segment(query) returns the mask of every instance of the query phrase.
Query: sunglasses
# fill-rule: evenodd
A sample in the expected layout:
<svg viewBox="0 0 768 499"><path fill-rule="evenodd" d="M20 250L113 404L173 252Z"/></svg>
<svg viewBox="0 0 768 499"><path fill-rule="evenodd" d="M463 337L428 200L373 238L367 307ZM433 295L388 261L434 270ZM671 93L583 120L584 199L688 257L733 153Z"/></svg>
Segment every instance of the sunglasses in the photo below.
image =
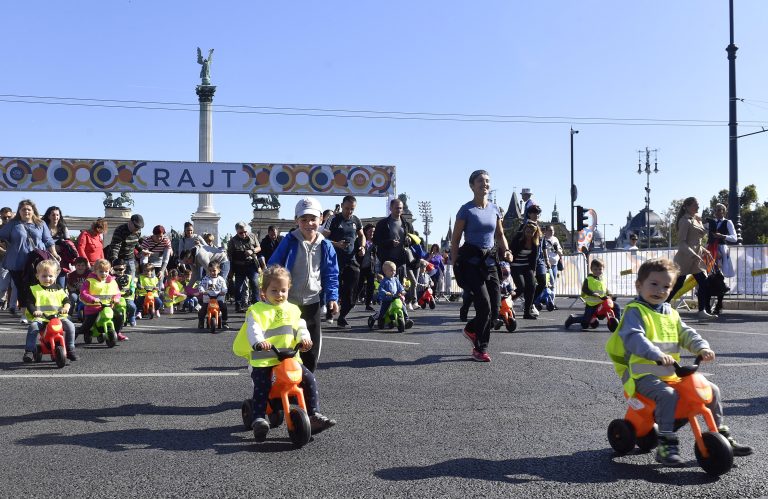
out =
<svg viewBox="0 0 768 499"><path fill-rule="evenodd" d="M113 267L113 270L116 272L123 272L127 269L124 267Z"/></svg>

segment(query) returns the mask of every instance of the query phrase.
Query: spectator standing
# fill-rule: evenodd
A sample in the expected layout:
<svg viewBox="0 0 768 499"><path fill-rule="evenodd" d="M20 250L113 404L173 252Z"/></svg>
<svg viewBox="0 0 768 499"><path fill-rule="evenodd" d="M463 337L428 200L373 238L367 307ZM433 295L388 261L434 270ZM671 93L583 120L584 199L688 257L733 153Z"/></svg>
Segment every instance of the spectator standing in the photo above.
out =
<svg viewBox="0 0 768 499"><path fill-rule="evenodd" d="M165 228L161 225L157 225L153 229L152 235L142 238L139 245L142 251L141 263L148 263L155 268L155 275L161 284L164 282L166 271L172 252L170 239L167 237Z"/></svg>
<svg viewBox="0 0 768 499"><path fill-rule="evenodd" d="M363 295L366 311L374 311L372 304L376 271L376 256L375 247L372 240L375 229L374 224L366 224L363 228L363 232L365 236L365 252L360 262L360 275L356 297L357 298Z"/></svg>
<svg viewBox="0 0 768 499"><path fill-rule="evenodd" d="M539 247L534 270L535 271L536 285L533 296L536 307L531 309L530 313L536 317L539 315L538 310L542 307L536 300L544 290L546 286L546 277L550 270L549 258L545 243L545 239L538 221L542 211L540 206L534 204L529 207L526 212L526 218L531 222L535 223L538 229Z"/></svg>
<svg viewBox="0 0 768 499"><path fill-rule="evenodd" d="M69 253L68 249L61 248L60 245L70 244L69 237L69 233L60 208L56 206L49 206L45 212L42 218L48 227L57 247L58 254L63 257L65 253ZM66 275L70 270L69 265L69 261L66 262L62 260L60 263L60 270L56 282L59 287L64 288L66 284ZM71 259L73 259L78 255L73 255Z"/></svg>
<svg viewBox="0 0 768 499"><path fill-rule="evenodd" d="M16 288L12 281L10 272L5 266L5 260L7 249L7 241L0 241L0 309L8 308L12 314L16 315L17 293ZM10 222L14 216L13 210L9 207L4 207L0 209L0 227ZM7 292L10 288L10 293Z"/></svg>
<svg viewBox="0 0 768 499"><path fill-rule="evenodd" d="M469 176L469 185L473 195L473 200L463 205L458 211L451 241L451 254L457 256L454 265L454 273L458 277L460 286L472 293L476 315L464 327L464 335L473 345L471 359L480 362L490 362L491 359L487 352L490 336L491 327L498 317L500 301L498 254L502 252L505 260L511 260L512 256L503 232L501 212L497 206L487 200L490 189L490 178L486 170L476 170ZM458 248L463 235L465 244Z"/></svg>
<svg viewBox="0 0 768 499"><path fill-rule="evenodd" d="M537 316L532 313L536 286L535 282L537 265L541 250L541 233L535 222L529 221L514 235L510 243L513 258L510 268L510 273L517 289L516 294L520 294L521 289L524 299L524 314L522 318L536 320Z"/></svg>
<svg viewBox="0 0 768 499"><path fill-rule="evenodd" d="M18 293L19 311L21 315L21 323L28 324L28 320L25 316L27 304L32 301L30 287L35 281L34 276L25 276L25 271L30 255L37 249L43 250L47 249L56 260L60 260L55 247L55 242L50 233L48 226L41 218L34 203L30 200L26 199L19 202L15 217L0 228L0 239L5 240L7 244L4 266L9 270Z"/></svg>
<svg viewBox="0 0 768 499"><path fill-rule="evenodd" d="M78 255L87 259L90 268L96 260L102 259L106 256L104 254L103 237L108 229L108 222L103 218L97 218L91 225L90 229L81 232L77 239L77 247Z"/></svg>
<svg viewBox="0 0 768 499"><path fill-rule="evenodd" d="M390 215L378 221L374 231L373 242L376 247L376 256L380 262L391 261L397 266L401 281L404 282L406 277L411 283L410 287L411 291L416 282L415 270L418 268L419 260L415 258L410 248L412 242L408 234L413 234L414 230L411 224L401 216L404 208L402 200L396 198L391 200L389 205Z"/></svg>
<svg viewBox="0 0 768 499"><path fill-rule="evenodd" d="M637 251L640 249L637 245L638 241L638 237L635 233L631 233L629 237L629 243L625 248L626 250L631 251Z"/></svg>
<svg viewBox="0 0 768 499"><path fill-rule="evenodd" d="M336 214L322 231L323 235L330 241L336 252L339 270L339 286L340 308L337 326L346 329L351 327L346 319L347 314L353 309L356 302L357 288L360 272L360 266L358 258L363 258L365 254L366 240L360 220L354 213L356 206L356 197L347 194L342 200L340 213Z"/></svg>
<svg viewBox="0 0 768 499"><path fill-rule="evenodd" d="M430 251L427 257L427 261L433 265L436 270L436 272L430 276L432 281L432 285L436 295L440 293L443 288L442 282L445 275L445 263L440 251L440 248L438 244L431 244Z"/></svg>
<svg viewBox="0 0 768 499"><path fill-rule="evenodd" d="M137 254L142 253L139 243L141 236L141 230L144 226L144 218L139 214L135 214L130 217L129 221L116 227L111 239L111 242L105 250L106 259L111 262L118 258L125 262L131 276L136 278L136 258Z"/></svg>
<svg viewBox="0 0 768 499"><path fill-rule="evenodd" d="M206 243L200 235L194 233L194 226L192 222L185 222L182 236L177 239L176 248L173 248L174 254L178 256L184 252L192 249L199 245L206 244Z"/></svg>
<svg viewBox="0 0 768 499"><path fill-rule="evenodd" d="M737 243L737 236L733 222L725 217L726 213L726 206L718 202L714 210L715 218L709 220L708 227L708 243L707 248L714 257L717 265L725 277L733 277L735 274L730 258L728 243L732 244Z"/></svg>
<svg viewBox="0 0 768 499"><path fill-rule="evenodd" d="M267 234L260 243L261 251L258 258L263 259L265 264L271 257L277 247L284 237L279 235L277 229L274 225L270 225L267 230Z"/></svg>
<svg viewBox="0 0 768 499"><path fill-rule="evenodd" d="M179 259L180 263L187 265L192 271L192 275L190 281L193 283L199 283L204 276L205 271L200 269L207 269L211 262L219 264L220 270L220 275L226 281L230 271L230 263L225 249L204 245L200 245L180 255Z"/></svg>
<svg viewBox="0 0 768 499"><path fill-rule="evenodd" d="M235 224L236 234L229 239L226 252L231 265L231 271L234 277L234 288L236 312L240 313L245 311L248 306L257 302L259 293L258 276L259 265L258 260L258 253L262 251L255 235L249 231L246 223L242 221ZM246 280L248 284L250 298L247 304L244 297Z"/></svg>
<svg viewBox="0 0 768 499"><path fill-rule="evenodd" d="M523 219L522 226L528 221L528 210L537 203L532 199L532 192L530 188L524 188L521 190L522 206Z"/></svg>

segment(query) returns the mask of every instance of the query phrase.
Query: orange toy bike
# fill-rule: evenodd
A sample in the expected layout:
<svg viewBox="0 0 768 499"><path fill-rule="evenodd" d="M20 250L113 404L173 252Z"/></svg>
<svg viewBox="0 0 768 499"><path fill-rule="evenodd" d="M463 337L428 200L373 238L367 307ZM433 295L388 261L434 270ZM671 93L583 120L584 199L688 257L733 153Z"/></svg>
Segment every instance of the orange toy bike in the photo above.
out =
<svg viewBox="0 0 768 499"><path fill-rule="evenodd" d="M143 305L143 314L145 318L153 319L155 312L155 295L154 290L147 290L144 300Z"/></svg>
<svg viewBox="0 0 768 499"><path fill-rule="evenodd" d="M729 471L733 464L733 450L727 439L719 433L712 414L707 406L712 400L713 396L711 386L705 377L697 372L702 357L697 357L693 366L681 366L675 361L675 374L680 379L666 382L680 395L675 414L677 428L689 422L695 439L695 455L698 463L708 474L719 476ZM655 402L639 394L628 398L628 407L624 419L613 420L608 427L608 439L611 446L619 455L628 454L636 445L644 452L648 452L657 446L657 436L654 419ZM703 433L696 416L702 416L708 431Z"/></svg>
<svg viewBox="0 0 768 499"><path fill-rule="evenodd" d="M290 417L285 418L290 439L296 448L300 448L310 441L311 433L311 428L304 397L303 389L299 386L302 381L302 367L295 357L301 346L297 344L295 348L277 348L272 345L272 350L280 361L278 365L272 368L272 386L269 393L266 415L272 429L278 427L283 423L285 413ZM243 423L247 430L250 430L253 418L253 398L244 400L241 410Z"/></svg>
<svg viewBox="0 0 768 499"><path fill-rule="evenodd" d="M39 341L34 356L35 362L41 362L43 355L50 355L51 360L55 362L58 368L63 368L66 364L66 356L67 352L64 339L63 331L63 327L60 319L56 315L44 317L47 322L46 327L39 332Z"/></svg>
<svg viewBox="0 0 768 499"><path fill-rule="evenodd" d="M494 329L499 330L503 324L509 332L513 332L516 330L517 324L513 308L513 297L508 294L501 296L501 299L499 317L494 324Z"/></svg>
<svg viewBox="0 0 768 499"><path fill-rule="evenodd" d="M216 329L222 327L221 316L221 312L219 304L217 298L211 298L208 304L206 315L206 328L208 328L212 334L216 334Z"/></svg>

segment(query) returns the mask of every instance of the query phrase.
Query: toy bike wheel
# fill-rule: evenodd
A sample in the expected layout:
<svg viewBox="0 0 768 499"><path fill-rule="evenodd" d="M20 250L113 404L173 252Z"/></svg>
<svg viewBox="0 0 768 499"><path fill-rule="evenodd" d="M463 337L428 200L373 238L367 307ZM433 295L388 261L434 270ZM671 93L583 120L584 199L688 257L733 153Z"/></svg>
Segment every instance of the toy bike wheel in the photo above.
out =
<svg viewBox="0 0 768 499"><path fill-rule="evenodd" d="M429 308L432 310L435 309L436 305L435 300L430 300L429 304Z"/></svg>
<svg viewBox="0 0 768 499"><path fill-rule="evenodd" d="M106 338L106 334L104 333L100 333L97 337L97 342L101 344L102 343L104 343Z"/></svg>
<svg viewBox="0 0 768 499"><path fill-rule="evenodd" d="M271 428L277 428L283 423L284 419L284 414L282 408L274 411L267 415L268 420Z"/></svg>
<svg viewBox="0 0 768 499"><path fill-rule="evenodd" d="M636 442L636 436L634 428L629 422L623 419L614 419L609 425L607 434L610 445L618 455L624 455L633 450Z"/></svg>
<svg viewBox="0 0 768 499"><path fill-rule="evenodd" d="M367 323L370 330L374 330L375 320L373 316L369 316L367 320Z"/></svg>
<svg viewBox="0 0 768 499"><path fill-rule="evenodd" d="M212 334L216 334L217 322L217 321L215 318L211 317L208 322L209 322L209 327L210 331Z"/></svg>
<svg viewBox="0 0 768 499"><path fill-rule="evenodd" d="M244 426L247 431L251 430L252 426L253 416L253 399L246 399L243 403L241 407L242 422Z"/></svg>
<svg viewBox="0 0 768 499"><path fill-rule="evenodd" d="M614 332L618 326L619 322L616 318L610 318L607 322L607 326L610 331Z"/></svg>
<svg viewBox="0 0 768 499"><path fill-rule="evenodd" d="M58 368L63 368L66 364L66 359L65 350L62 345L57 345L54 350L54 359Z"/></svg>
<svg viewBox="0 0 768 499"><path fill-rule="evenodd" d="M400 318L398 318L397 321L397 326L398 332L403 333L405 330L405 323L404 319Z"/></svg>
<svg viewBox="0 0 768 499"><path fill-rule="evenodd" d="M289 417L290 417L294 427L293 431L289 431L289 436L294 446L298 448L308 443L311 437L311 427L308 415L304 410L297 406L291 406Z"/></svg>
<svg viewBox="0 0 768 499"><path fill-rule="evenodd" d="M700 451L698 445L695 445L695 454L697 461L704 471L713 476L719 476L729 471L733 465L733 452L730 444L724 436L718 433L710 432L702 434L703 440L710 457L704 457Z"/></svg>
<svg viewBox="0 0 768 499"><path fill-rule="evenodd" d="M116 345L117 341L117 335L115 331L111 326L107 331L106 336L106 343L109 348L113 348Z"/></svg>
<svg viewBox="0 0 768 499"><path fill-rule="evenodd" d="M645 453L649 452L658 446L658 435L656 430L654 426L648 434L641 437L637 437L636 440L637 445L640 450Z"/></svg>
<svg viewBox="0 0 768 499"><path fill-rule="evenodd" d="M38 343L36 351L34 352L33 357L35 362L38 363L42 361L43 354L42 353L42 345Z"/></svg>
<svg viewBox="0 0 768 499"><path fill-rule="evenodd" d="M590 328L595 329L598 327L599 323L599 321L598 320L594 320L589 323Z"/></svg>
<svg viewBox="0 0 768 499"><path fill-rule="evenodd" d="M517 321L513 318L508 320L508 322L506 322L506 328L508 332L513 332L516 330L517 326Z"/></svg>

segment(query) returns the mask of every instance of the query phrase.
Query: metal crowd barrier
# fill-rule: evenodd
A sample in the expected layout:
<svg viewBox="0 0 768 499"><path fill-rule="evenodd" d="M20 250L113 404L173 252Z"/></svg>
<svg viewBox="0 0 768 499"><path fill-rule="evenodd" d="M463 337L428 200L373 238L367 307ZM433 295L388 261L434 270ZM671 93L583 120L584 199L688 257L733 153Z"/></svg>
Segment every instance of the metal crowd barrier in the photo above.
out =
<svg viewBox="0 0 768 499"><path fill-rule="evenodd" d="M731 299L768 300L768 273L753 276L752 271L768 268L768 245L748 245L744 246L730 246L730 257L734 267L735 277L726 278L726 284L732 289L727 296ZM600 258L605 264L605 271L609 291L618 296L631 297L636 295L635 287L636 273L641 264L646 260L661 257L673 259L677 249L652 249L631 251L621 250L591 253L589 259ZM577 254L563 257L564 270L559 272L555 290L556 296L580 296L582 283L589 270L587 260L584 254ZM460 289L451 275L450 286L444 289L452 295L462 294ZM694 297L692 291L685 297Z"/></svg>

